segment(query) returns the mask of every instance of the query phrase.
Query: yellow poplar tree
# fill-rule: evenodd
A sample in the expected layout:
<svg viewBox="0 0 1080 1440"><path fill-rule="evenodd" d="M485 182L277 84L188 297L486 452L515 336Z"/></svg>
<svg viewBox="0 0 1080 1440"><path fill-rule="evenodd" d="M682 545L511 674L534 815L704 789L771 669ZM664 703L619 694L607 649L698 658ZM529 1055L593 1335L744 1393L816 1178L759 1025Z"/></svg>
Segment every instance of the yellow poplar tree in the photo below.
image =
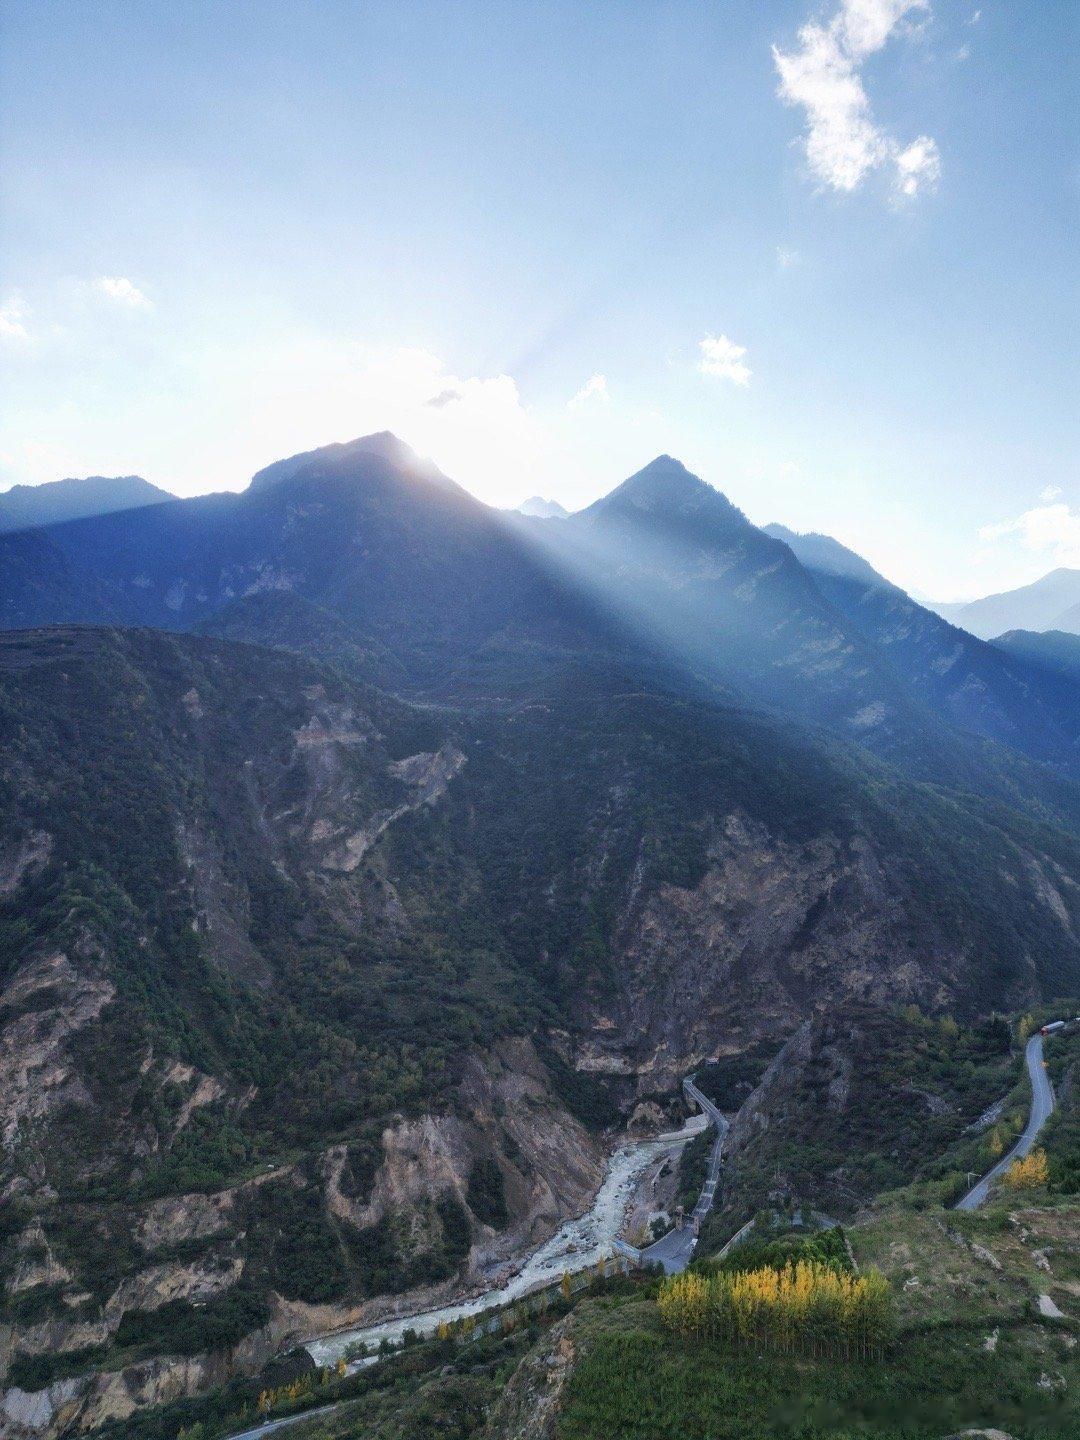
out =
<svg viewBox="0 0 1080 1440"><path fill-rule="evenodd" d="M1049 1177L1046 1151L1040 1148L1032 1151L1026 1158L1014 1161L1005 1175L1005 1183L1010 1187L1016 1189L1028 1189L1046 1185Z"/></svg>

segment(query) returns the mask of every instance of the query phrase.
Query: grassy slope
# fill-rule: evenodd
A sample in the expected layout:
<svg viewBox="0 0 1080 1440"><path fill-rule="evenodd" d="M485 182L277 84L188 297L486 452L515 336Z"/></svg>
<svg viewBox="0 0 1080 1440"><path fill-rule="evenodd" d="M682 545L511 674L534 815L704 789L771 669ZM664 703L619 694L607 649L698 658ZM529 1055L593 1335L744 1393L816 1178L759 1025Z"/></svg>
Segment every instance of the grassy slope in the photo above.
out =
<svg viewBox="0 0 1080 1440"><path fill-rule="evenodd" d="M898 1203L888 1204L850 1234L860 1265L877 1264L894 1284L899 1334L884 1362L845 1364L736 1357L705 1345L689 1346L662 1331L650 1301L588 1302L575 1318L575 1338L586 1354L569 1383L556 1434L559 1440L753 1440L792 1435L832 1440L857 1434L880 1440L938 1437L964 1425L997 1425L1020 1440L1046 1440L1080 1434L1076 1320L1044 1322L1032 1313L1039 1294L1048 1292L1067 1315L1080 1316L1080 1289L1075 1280L1080 1210L1072 1200L1020 1210L1013 1224L1004 1206L975 1217L913 1212ZM1051 1272L1042 1269L1033 1252L1045 1252Z"/></svg>

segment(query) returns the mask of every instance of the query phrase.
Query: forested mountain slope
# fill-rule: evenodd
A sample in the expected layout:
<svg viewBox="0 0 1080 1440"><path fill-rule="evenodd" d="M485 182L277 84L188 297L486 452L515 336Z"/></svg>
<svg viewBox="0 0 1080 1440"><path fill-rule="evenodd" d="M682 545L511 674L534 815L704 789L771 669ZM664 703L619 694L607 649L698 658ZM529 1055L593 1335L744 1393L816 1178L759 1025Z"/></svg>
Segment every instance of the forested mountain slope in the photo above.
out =
<svg viewBox="0 0 1080 1440"><path fill-rule="evenodd" d="M907 691L935 713L965 731L984 735L1074 774L1080 761L1080 685L1064 686L1049 680L1040 666L1028 663L1031 657L1017 650L1008 652L977 638L916 602L847 549L824 535L801 536L774 524L767 531L788 544L810 572L823 595L873 644L876 654L903 677Z"/></svg>
<svg viewBox="0 0 1080 1440"><path fill-rule="evenodd" d="M268 1346L292 1326L328 1323L386 1291L448 1282L458 1269L507 1252L583 1203L599 1176L595 1129L667 1093L697 1062L791 1030L806 1013L846 998L979 1008L1077 984L1080 856L1072 839L830 754L764 719L646 686L635 673L580 666L498 713L409 708L296 656L162 632L59 629L7 635L0 647L2 1096L5 1300L22 1355L87 1351L95 1364L123 1364L124 1315L178 1301L188 1345L259 1330ZM164 1348L178 1340L146 1322Z"/></svg>
<svg viewBox="0 0 1080 1440"><path fill-rule="evenodd" d="M1062 681L1080 682L1080 635L1056 630L1041 632L1013 630L995 638L992 645L1006 655L1025 660L1029 666L1053 673Z"/></svg>

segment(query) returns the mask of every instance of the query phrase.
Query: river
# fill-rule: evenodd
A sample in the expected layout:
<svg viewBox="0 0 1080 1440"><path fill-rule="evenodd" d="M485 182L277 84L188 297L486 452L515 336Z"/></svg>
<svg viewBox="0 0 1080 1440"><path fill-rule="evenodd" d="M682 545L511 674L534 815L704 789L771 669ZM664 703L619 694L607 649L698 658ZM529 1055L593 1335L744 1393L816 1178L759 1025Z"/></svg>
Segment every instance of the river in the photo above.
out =
<svg viewBox="0 0 1080 1440"><path fill-rule="evenodd" d="M400 1344L407 1329L421 1336L434 1334L441 1322L450 1323L514 1301L548 1283L557 1282L566 1271L574 1274L612 1255L612 1243L619 1235L634 1188L651 1161L666 1151L679 1149L708 1125L706 1116L694 1116L683 1129L644 1140L625 1142L611 1156L603 1180L590 1209L581 1216L565 1222L553 1236L524 1259L520 1268L502 1284L484 1293L425 1312L391 1318L378 1323L332 1334L309 1342L306 1347L318 1366L333 1366L350 1347L361 1344L371 1350L385 1340L392 1345Z"/></svg>

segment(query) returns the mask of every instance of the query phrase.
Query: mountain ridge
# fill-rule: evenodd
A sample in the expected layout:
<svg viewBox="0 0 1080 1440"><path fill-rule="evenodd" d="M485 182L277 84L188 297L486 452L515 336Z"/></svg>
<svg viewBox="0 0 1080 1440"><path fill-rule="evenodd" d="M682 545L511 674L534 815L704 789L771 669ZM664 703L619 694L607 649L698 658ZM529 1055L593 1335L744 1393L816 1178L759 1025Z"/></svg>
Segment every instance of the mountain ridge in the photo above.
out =
<svg viewBox="0 0 1080 1440"><path fill-rule="evenodd" d="M986 641L1011 630L1043 631L1057 629L1080 635L1080 568L1058 567L1031 584L966 602L948 603L930 603L929 608Z"/></svg>
<svg viewBox="0 0 1080 1440"><path fill-rule="evenodd" d="M36 528L72 520L123 511L174 500L175 496L137 475L111 477L97 476L63 479L38 485L16 485L0 493L0 533Z"/></svg>
<svg viewBox="0 0 1080 1440"><path fill-rule="evenodd" d="M405 442L389 431L380 431L356 438L352 441L331 443L272 463L256 472L249 481L248 491L262 491L319 468L336 469L359 457L374 456L386 461L397 469L435 483L458 489L431 461L422 459Z"/></svg>
<svg viewBox="0 0 1080 1440"><path fill-rule="evenodd" d="M670 456L659 456L596 503L555 526L489 508L412 457L395 438L384 433L290 458L271 482L238 494L209 496L0 538L0 620L7 628L68 620L200 629L265 643L302 630L321 652L373 665L368 678L417 694L490 701L531 686L536 665L560 665L576 654L650 655L668 672L678 667L686 683L777 710L901 763L922 778L987 787L1003 798L1047 791L1041 781L1006 779L1007 758L972 749L967 731L1071 773L1078 761L1067 720L1037 697L1042 672L1030 671L992 651L978 656L978 666L998 676L989 692L982 676L973 696L960 685L950 698L924 663L911 673L890 654L897 626L868 625L865 608L801 562L789 544L753 526L737 506ZM930 615L895 590L888 594L925 630ZM271 607L258 599L268 594L296 597L297 605Z"/></svg>

